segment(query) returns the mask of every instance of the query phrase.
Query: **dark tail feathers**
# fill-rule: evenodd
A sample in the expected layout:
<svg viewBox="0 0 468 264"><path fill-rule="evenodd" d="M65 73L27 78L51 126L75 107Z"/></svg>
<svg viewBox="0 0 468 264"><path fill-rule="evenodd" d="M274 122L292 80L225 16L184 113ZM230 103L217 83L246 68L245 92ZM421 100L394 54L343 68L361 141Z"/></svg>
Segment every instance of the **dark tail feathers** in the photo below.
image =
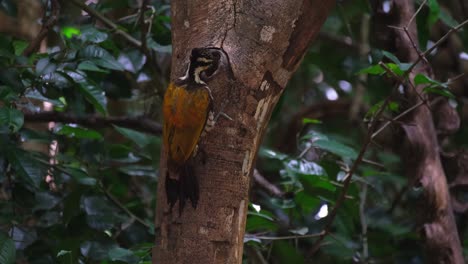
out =
<svg viewBox="0 0 468 264"><path fill-rule="evenodd" d="M175 172L179 174L179 179L171 179L169 173L173 171L169 169L167 171L165 182L167 201L170 206L171 211L177 201L179 201L179 215L181 215L185 205L186 200L190 200L193 208L196 208L199 198L199 188L198 181L194 173L192 166L188 164L178 167L177 172Z"/></svg>

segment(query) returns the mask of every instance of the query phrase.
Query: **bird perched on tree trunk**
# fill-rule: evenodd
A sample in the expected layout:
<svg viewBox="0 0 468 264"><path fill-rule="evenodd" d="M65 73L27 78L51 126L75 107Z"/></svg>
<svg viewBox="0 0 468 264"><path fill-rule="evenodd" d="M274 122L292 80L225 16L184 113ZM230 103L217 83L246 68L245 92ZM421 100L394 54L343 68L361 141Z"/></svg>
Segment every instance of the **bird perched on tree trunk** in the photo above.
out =
<svg viewBox="0 0 468 264"><path fill-rule="evenodd" d="M213 99L211 91L206 82L218 69L221 58L223 54L221 50L217 48L194 48L191 53L189 65L185 75L174 82L171 82L165 94L163 104L163 115L164 119L163 132L163 141L165 152L167 159L167 170L165 182L165 188L167 197L167 201L171 209L179 200L179 214L181 214L186 200L190 200L193 207L196 208L199 197L199 190L198 181L193 169L193 159L197 146L199 140L204 130L208 127L214 125L213 104Z"/></svg>

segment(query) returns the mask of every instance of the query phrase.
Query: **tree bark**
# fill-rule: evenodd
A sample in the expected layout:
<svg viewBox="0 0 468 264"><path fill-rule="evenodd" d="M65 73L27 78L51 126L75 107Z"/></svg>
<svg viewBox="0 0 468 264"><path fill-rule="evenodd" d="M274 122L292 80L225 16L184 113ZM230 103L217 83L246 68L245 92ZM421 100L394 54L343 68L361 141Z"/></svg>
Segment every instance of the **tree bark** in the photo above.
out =
<svg viewBox="0 0 468 264"><path fill-rule="evenodd" d="M311 41L315 38L335 1L312 0L268 1L216 0L195 0L191 1L176 0L172 2L172 27L173 49L171 80L176 79L184 74L191 49L197 47L220 47L228 54L235 80L228 79L226 74L221 74L208 83L213 93L215 111L222 110L234 120L219 118L215 128L202 138L199 144L206 160L197 164L195 170L200 186L200 200L196 210L187 205L180 217L176 208L170 213L165 196L164 177L166 170L166 156L161 158L157 200L156 225L156 243L153 253L153 263L242 263L243 239L247 213L250 178L259 146L272 111L289 79L298 66Z"/></svg>
<svg viewBox="0 0 468 264"><path fill-rule="evenodd" d="M427 263L464 263L461 246L453 213L446 177L440 159L440 150L431 110L428 104L424 104L408 114L403 120L404 142L402 150L403 158L406 162L405 166L410 182L414 182L424 190L420 202L422 206L419 215L422 226L421 231L425 244L427 259ZM402 62L414 62L420 57L417 50L418 40L415 19L408 25L415 11L413 1L401 0L393 0L391 12L385 12L379 9L379 1L374 2L375 17L374 22L376 29L374 33L383 48L394 52ZM427 95L423 91L424 85L415 86L413 82L415 76L420 73L430 77L432 73L430 66L422 60L409 75L409 80L413 85L406 85L402 104L406 104L410 107L428 99ZM401 29L389 29L388 25L400 27ZM407 26L407 33L402 29Z"/></svg>

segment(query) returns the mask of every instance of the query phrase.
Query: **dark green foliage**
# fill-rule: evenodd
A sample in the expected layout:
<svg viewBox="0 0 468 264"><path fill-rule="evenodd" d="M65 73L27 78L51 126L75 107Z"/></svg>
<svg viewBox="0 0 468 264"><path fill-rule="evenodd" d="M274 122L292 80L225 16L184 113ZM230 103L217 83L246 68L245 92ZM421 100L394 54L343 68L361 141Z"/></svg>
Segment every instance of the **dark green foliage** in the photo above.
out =
<svg viewBox="0 0 468 264"><path fill-rule="evenodd" d="M25 114L41 110L43 102L51 103L53 111L68 113L81 117L96 115L109 116L125 115L130 116L145 114L138 102L144 90L138 90L146 82L136 81L142 75L151 76L142 53L128 45L113 33L88 21L82 24L76 24L74 18L67 16L75 6L63 5L59 22L50 33L56 40L50 42L46 53L35 53L27 57L21 56L29 43L4 34L0 38L0 263L15 263L15 260L35 263L149 263L154 233L153 225L160 143L159 137L120 127L90 127L72 122L56 123L51 130L47 130L47 123L26 125ZM151 31L148 36L152 41L147 46L163 49L170 39L168 5L157 1L151 1L158 12L153 18ZM131 6L125 1L107 1L106 9L124 8L135 15L138 11L138 6ZM132 21L118 25L138 39L142 29ZM0 10L16 16L15 1L1 1ZM151 39L155 35L160 35L162 43ZM59 151L48 152L57 146ZM112 105L120 105L117 110Z"/></svg>

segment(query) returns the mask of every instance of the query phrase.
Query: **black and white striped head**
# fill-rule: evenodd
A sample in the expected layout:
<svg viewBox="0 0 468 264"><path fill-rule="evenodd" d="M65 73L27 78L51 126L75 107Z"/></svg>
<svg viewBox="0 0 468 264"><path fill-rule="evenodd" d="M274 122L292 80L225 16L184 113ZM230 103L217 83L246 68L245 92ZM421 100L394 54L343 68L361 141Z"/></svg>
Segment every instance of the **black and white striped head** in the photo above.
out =
<svg viewBox="0 0 468 264"><path fill-rule="evenodd" d="M220 62L222 54L220 49L216 48L194 48L191 53L190 60L190 64L188 68L187 72L185 76L180 79L182 80L186 80L195 84L203 85L207 84L205 82L206 78L209 78L218 69Z"/></svg>

